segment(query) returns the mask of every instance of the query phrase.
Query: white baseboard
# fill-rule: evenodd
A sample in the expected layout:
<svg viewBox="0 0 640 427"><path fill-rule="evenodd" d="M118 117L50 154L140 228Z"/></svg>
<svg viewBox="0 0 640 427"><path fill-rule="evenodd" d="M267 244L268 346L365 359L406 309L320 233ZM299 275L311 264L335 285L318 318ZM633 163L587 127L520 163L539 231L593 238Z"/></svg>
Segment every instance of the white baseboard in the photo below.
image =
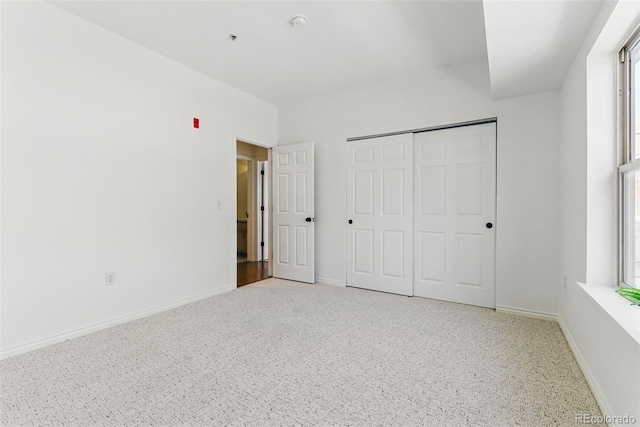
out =
<svg viewBox="0 0 640 427"><path fill-rule="evenodd" d="M175 308L236 289L235 285L224 288L165 304L129 315L121 317L64 333L37 340L17 346L7 348L0 353L0 360L2 360L25 353L95 332L132 321Z"/></svg>
<svg viewBox="0 0 640 427"><path fill-rule="evenodd" d="M560 315L557 318L562 332L589 386L599 406L601 411L605 417L615 415L604 394L600 388L595 378L570 333L568 328Z"/></svg>
<svg viewBox="0 0 640 427"><path fill-rule="evenodd" d="M320 284L334 286L342 287L346 287L346 282L342 281L338 281L329 279L327 279L316 277L315 279L315 283Z"/></svg>
<svg viewBox="0 0 640 427"><path fill-rule="evenodd" d="M506 306L496 305L496 312L516 315L557 322L558 318L557 314L550 313L519 308Z"/></svg>

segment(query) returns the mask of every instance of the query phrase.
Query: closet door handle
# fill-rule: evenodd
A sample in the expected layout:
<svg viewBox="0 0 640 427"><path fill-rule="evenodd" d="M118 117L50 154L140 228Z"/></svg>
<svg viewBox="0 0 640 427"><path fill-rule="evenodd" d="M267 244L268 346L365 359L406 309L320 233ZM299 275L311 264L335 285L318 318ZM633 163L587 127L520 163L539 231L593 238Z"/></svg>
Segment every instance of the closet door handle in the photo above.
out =
<svg viewBox="0 0 640 427"><path fill-rule="evenodd" d="M491 229L493 226L493 224L489 222L490 223L486 223L486 228Z"/></svg>
<svg viewBox="0 0 640 427"><path fill-rule="evenodd" d="M353 222L353 220L349 219L348 222L350 224L354 223Z"/></svg>

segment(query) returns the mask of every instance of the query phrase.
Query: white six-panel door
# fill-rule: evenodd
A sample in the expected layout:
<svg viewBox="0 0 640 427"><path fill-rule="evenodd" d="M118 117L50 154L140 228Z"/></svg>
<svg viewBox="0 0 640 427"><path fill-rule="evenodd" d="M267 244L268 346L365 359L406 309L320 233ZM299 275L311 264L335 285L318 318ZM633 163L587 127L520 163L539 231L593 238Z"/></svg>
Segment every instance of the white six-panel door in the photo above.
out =
<svg viewBox="0 0 640 427"><path fill-rule="evenodd" d="M352 142L347 145L347 222L347 276L347 285L398 294L419 296L487 307L495 308L495 231L496 193L496 124L490 123L463 127L369 139Z"/></svg>
<svg viewBox="0 0 640 427"><path fill-rule="evenodd" d="M274 277L311 283L315 283L314 257L314 148L313 142L274 147L273 152L273 273Z"/></svg>
<svg viewBox="0 0 640 427"><path fill-rule="evenodd" d="M495 308L495 238L496 176L496 123L483 124L414 134L415 148L415 164L414 233L415 237L414 250L414 295L486 307Z"/></svg>
<svg viewBox="0 0 640 427"><path fill-rule="evenodd" d="M351 142L347 146L347 284L351 286L412 296L413 207L412 203L413 193L413 136L409 134Z"/></svg>

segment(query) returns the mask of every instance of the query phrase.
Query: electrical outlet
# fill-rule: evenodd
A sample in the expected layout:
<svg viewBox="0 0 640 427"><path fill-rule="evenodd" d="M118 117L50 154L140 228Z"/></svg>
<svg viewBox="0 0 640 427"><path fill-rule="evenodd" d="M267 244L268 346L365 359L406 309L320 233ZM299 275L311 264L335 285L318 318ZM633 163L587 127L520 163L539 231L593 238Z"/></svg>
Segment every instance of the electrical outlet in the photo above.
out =
<svg viewBox="0 0 640 427"><path fill-rule="evenodd" d="M563 277L563 286L565 293L567 290L567 277L565 274Z"/></svg>
<svg viewBox="0 0 640 427"><path fill-rule="evenodd" d="M113 272L106 272L105 275L105 285L108 286L115 285L115 272L111 271Z"/></svg>

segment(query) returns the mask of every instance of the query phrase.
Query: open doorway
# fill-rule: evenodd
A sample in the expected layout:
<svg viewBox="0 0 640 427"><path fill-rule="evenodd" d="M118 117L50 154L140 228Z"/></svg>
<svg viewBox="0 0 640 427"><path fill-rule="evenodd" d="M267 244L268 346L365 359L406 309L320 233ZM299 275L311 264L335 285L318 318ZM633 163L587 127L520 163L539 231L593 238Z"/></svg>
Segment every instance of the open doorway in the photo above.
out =
<svg viewBox="0 0 640 427"><path fill-rule="evenodd" d="M237 287L239 287L265 279L270 276L269 271L269 214L270 210L269 201L269 167L270 153L269 149L238 140L236 149L237 198Z"/></svg>

